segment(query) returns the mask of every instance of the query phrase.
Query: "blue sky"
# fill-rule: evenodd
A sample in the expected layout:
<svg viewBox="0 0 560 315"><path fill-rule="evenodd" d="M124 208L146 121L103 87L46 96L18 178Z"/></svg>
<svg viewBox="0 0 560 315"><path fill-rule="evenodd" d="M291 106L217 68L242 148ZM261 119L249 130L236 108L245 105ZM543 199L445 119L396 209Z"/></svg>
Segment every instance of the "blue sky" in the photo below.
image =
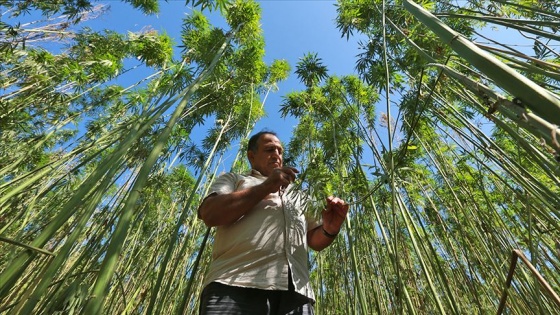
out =
<svg viewBox="0 0 560 315"><path fill-rule="evenodd" d="M319 57L323 59L323 64L328 66L329 74L334 75L345 75L354 73L355 56L358 52L356 40L347 41L346 38L342 38L335 24L336 12L335 1L262 1L262 25L266 42L266 61L268 62L274 59L286 59L291 63L293 72L299 59L305 54L310 52L317 53ZM289 134L284 135L284 129L275 122L277 110L276 105L282 101L281 96L289 92L303 89L304 87L293 73L288 80L279 85L280 90L271 97L267 102L269 113L269 117L258 123L256 129L263 125L277 129L283 139L289 138ZM292 127L295 123L288 121L287 127Z"/></svg>
<svg viewBox="0 0 560 315"><path fill-rule="evenodd" d="M283 142L288 143L293 128L298 122L292 118L281 119L278 110L284 94L305 89L293 72L299 59L307 53L316 53L323 60L323 64L328 66L329 74L342 76L355 73L354 67L355 57L358 53L357 39L350 39L342 38L335 24L336 12L335 1L319 1L259 1L262 10L261 22L266 43L265 52L265 61L269 64L276 59L285 59L290 63L292 70L290 77L286 81L279 83L279 90L269 95L265 105L267 116L256 124L253 133L265 128L276 131ZM147 16L134 9L128 4L117 1L107 1L99 3L108 4L111 8L109 12L89 22L95 29L104 28L113 30L123 33L127 31L137 32L147 27L170 35L179 46L182 20L191 10L186 6L184 0L160 2L160 13L153 16ZM142 79L147 74L134 72L135 79Z"/></svg>

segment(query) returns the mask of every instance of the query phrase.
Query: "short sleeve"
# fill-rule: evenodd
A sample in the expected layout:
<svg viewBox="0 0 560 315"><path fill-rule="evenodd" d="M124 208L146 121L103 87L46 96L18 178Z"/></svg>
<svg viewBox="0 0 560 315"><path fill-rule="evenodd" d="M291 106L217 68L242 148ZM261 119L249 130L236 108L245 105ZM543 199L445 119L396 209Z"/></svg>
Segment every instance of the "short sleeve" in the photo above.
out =
<svg viewBox="0 0 560 315"><path fill-rule="evenodd" d="M235 191L239 185L242 180L236 174L230 173L223 173L214 180L209 189L208 194L204 197L202 201L203 201L210 196L215 195L227 194ZM198 218L200 218L200 206L197 212Z"/></svg>
<svg viewBox="0 0 560 315"><path fill-rule="evenodd" d="M235 191L238 185L239 179L236 174L230 173L224 173L214 180L209 189L209 193L205 197L205 198L211 195L216 194L227 194L231 193Z"/></svg>

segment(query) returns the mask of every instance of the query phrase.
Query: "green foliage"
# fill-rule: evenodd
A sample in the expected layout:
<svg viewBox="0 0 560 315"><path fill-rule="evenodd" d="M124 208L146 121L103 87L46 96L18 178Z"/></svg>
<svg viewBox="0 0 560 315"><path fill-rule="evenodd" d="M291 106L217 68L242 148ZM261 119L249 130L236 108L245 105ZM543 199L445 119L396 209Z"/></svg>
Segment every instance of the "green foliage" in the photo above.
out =
<svg viewBox="0 0 560 315"><path fill-rule="evenodd" d="M148 33L137 35L132 33L128 35L132 42L132 50L140 60L148 66L162 67L171 60L172 54L172 39L167 35L159 35L155 32L148 32Z"/></svg>
<svg viewBox="0 0 560 315"><path fill-rule="evenodd" d="M204 9L208 8L210 10L219 9L222 13L227 11L227 9L231 3L233 1L229 0L218 0L214 1L208 0L187 0L186 5L192 4L195 8L200 6L203 10Z"/></svg>
<svg viewBox="0 0 560 315"><path fill-rule="evenodd" d="M377 91L387 91L387 112L379 116L383 119L355 133L366 145L361 156L374 160L363 172L362 181L370 188L367 193L345 181L348 189L358 193L354 205L353 227L344 243L351 251L362 258L360 272L352 272L347 281L354 281L353 288L368 291L369 283L355 281L357 277L371 278L376 291L356 303L376 306L378 313L478 313L495 312L497 301L496 292L502 292L503 276L508 272L503 263L511 253L511 248L520 248L532 256L549 282L557 283L558 258L541 254L552 250L549 236L558 234L556 205L559 177L551 170L558 165L551 160L552 153L530 128L523 130L523 125L507 112L490 116L492 102L481 96L480 84L491 89L500 90L500 84L490 80L466 62L467 54L454 55L447 40L443 41L415 19L400 2L362 1L338 1L337 25L343 36L364 35L368 38L360 44L364 51L358 58L356 65L361 78ZM421 6L435 14L441 21L467 38L477 36L488 39L480 28L504 25L528 32L543 30L539 36L552 39L554 35L546 21L556 14L557 8L541 9L543 4L500 1L473 1L463 4L447 2L421 1ZM529 305L539 304L542 310L555 308L536 284L523 275L527 269L518 265L515 277L516 289L510 288L506 306L512 313L523 314L534 310ZM557 91L553 71L545 73L529 66L523 59L530 57L506 45L503 51L488 51L498 54L527 77L550 91ZM287 96L284 108L286 114L305 115L305 111L323 101L312 89L306 94L293 93ZM327 294L317 302L325 313L340 306ZM552 56L554 49L539 44L538 38L534 36L539 57ZM446 76L448 67L476 82L473 88L457 76ZM346 148L333 140L327 147L343 157ZM343 261L336 253L328 252L324 260ZM367 257L375 257L377 264L367 264ZM489 127L495 124L497 129L488 137ZM321 120L312 126L322 126L326 120ZM354 170L348 178L359 178ZM444 66L431 68L436 62Z"/></svg>
<svg viewBox="0 0 560 315"><path fill-rule="evenodd" d="M309 53L304 55L298 63L297 68L295 72L298 77L307 88L310 88L318 84L327 77L327 67L322 64L321 59L317 57L317 53Z"/></svg>
<svg viewBox="0 0 560 315"><path fill-rule="evenodd" d="M287 79L288 76L290 71L290 67L289 63L285 60L274 60L269 69L269 82L276 82L281 81Z"/></svg>
<svg viewBox="0 0 560 315"><path fill-rule="evenodd" d="M147 14L151 14L158 13L159 11L159 2L156 0L125 0L123 1L128 2L136 9L140 9L143 13Z"/></svg>
<svg viewBox="0 0 560 315"><path fill-rule="evenodd" d="M57 0L42 2L9 0L4 2L3 5L14 9L13 15L17 17L18 16L29 13L34 10L41 12L46 16L50 16L59 13L66 15L69 15L70 19L74 18L80 13L89 9L93 6L90 1L71 1Z"/></svg>
<svg viewBox="0 0 560 315"><path fill-rule="evenodd" d="M284 61L275 61L270 67L264 63L264 42L259 24L260 9L255 3L239 2L223 13L231 23L231 31L213 27L202 13L196 11L184 21L183 34L184 53L181 62L174 61L171 38L153 31L123 34L108 30L100 32L85 28L73 33L64 50L54 52L39 48L19 50L7 49L1 55L4 87L8 92L2 96L2 149L0 214L3 224L1 233L36 247L57 250L58 257L48 262L31 252L19 251L0 260L3 281L0 291L2 301L15 301L0 308L24 312L130 312L144 308L159 313L171 309L183 314L183 308L195 304L200 288L202 274L193 264L195 256L207 262L209 254L198 247L205 228L196 215L199 195L204 189L201 184L215 158L246 133L264 111L258 100L279 81L288 77L289 65ZM151 67L155 74L128 88L115 83L124 71L124 63L132 58L142 67ZM221 122L207 131L207 137L196 145L189 137L193 129L211 117ZM148 12L156 12L158 3L133 0L132 5ZM170 300L195 301L167 307ZM32 285L18 285L30 278L34 279ZM191 172L198 172L196 181ZM23 294L31 299L19 299ZM49 14L57 11L53 6Z"/></svg>

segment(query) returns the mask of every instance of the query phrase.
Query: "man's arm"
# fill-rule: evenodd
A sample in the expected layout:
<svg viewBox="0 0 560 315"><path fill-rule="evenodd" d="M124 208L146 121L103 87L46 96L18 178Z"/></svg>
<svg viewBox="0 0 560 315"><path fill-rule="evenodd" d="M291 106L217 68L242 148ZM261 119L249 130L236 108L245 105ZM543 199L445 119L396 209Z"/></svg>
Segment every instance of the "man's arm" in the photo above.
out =
<svg viewBox="0 0 560 315"><path fill-rule="evenodd" d="M282 167L284 168L275 169L265 181L258 185L243 190L237 191L227 194L213 194L204 199L198 210L199 216L208 227L227 225L232 224L238 220L268 195L279 191L281 187L285 187L294 180L296 170L289 167Z"/></svg>
<svg viewBox="0 0 560 315"><path fill-rule="evenodd" d="M214 194L207 197L198 208L199 216L208 227L227 225L229 225L235 222L253 208L258 203L271 193L269 187L263 183L243 190L237 191L227 194Z"/></svg>
<svg viewBox="0 0 560 315"><path fill-rule="evenodd" d="M347 214L349 206L342 200L336 197L327 197L327 208L322 212L323 224L307 232L307 241L309 247L316 251L320 251L329 246L334 240L339 232Z"/></svg>
<svg viewBox="0 0 560 315"><path fill-rule="evenodd" d="M316 251L320 251L329 246L335 239L338 232L328 236L329 232L323 232L324 227L321 225L314 229L307 232L307 239L309 247Z"/></svg>

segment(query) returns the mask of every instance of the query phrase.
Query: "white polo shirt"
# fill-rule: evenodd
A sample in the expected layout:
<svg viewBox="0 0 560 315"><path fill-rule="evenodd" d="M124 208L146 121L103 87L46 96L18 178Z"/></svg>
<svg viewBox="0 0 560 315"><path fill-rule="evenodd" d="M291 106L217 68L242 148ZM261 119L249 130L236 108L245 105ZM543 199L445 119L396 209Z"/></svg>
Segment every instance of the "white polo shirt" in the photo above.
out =
<svg viewBox="0 0 560 315"><path fill-rule="evenodd" d="M214 239L212 262L205 277L204 286L214 281L229 285L270 290L288 290L288 269L292 271L293 284L297 292L314 300L314 294L310 285L309 278L307 231L315 228L321 224L317 221L307 219L304 210L308 200L304 194L295 192L290 185L283 194L275 193L269 195L261 201L250 211L233 224L226 226L217 227ZM229 173L221 174L210 187L210 193L225 194L255 186L267 179L257 171L253 170L248 174L244 175Z"/></svg>

